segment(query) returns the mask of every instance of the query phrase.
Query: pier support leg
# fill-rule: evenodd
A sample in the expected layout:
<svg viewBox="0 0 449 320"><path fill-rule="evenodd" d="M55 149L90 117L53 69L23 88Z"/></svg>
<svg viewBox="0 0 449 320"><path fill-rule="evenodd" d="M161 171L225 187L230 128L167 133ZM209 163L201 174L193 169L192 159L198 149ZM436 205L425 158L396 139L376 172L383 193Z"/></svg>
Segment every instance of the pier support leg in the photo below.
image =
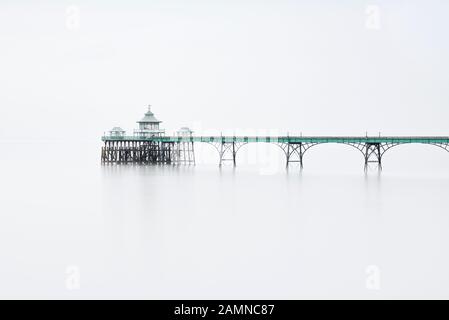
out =
<svg viewBox="0 0 449 320"><path fill-rule="evenodd" d="M236 164L236 153L235 144L233 141L232 146L232 153L233 165L235 168Z"/></svg>
<svg viewBox="0 0 449 320"><path fill-rule="evenodd" d="M380 172L382 169L382 158L381 143L366 143L365 145L364 152L364 156L365 162L364 167L364 171L367 172L369 164L369 163L373 163L377 164L377 167Z"/></svg>
<svg viewBox="0 0 449 320"><path fill-rule="evenodd" d="M286 168L288 168L290 163L294 163L295 162L299 163L300 167L300 169L303 169L303 155L306 149L308 149L303 145L304 144L300 142L298 143L287 143L285 147L283 148L285 152L286 156Z"/></svg>
<svg viewBox="0 0 449 320"><path fill-rule="evenodd" d="M234 168L236 165L236 155L238 150L242 144L239 144L235 142L226 142L222 141L220 144L219 155L220 159L219 162L219 166L221 167L224 161L232 161Z"/></svg>
<svg viewBox="0 0 449 320"><path fill-rule="evenodd" d="M192 155L192 161L193 165L196 165L195 156L194 147L194 143L192 140L191 145L191 150L190 154Z"/></svg>
<svg viewBox="0 0 449 320"><path fill-rule="evenodd" d="M191 164L195 165L194 143L193 141L188 141L190 142L181 141L183 142L176 142L173 146L174 150L173 155L173 162L179 164Z"/></svg>
<svg viewBox="0 0 449 320"><path fill-rule="evenodd" d="M224 151L225 153L224 148L225 145L223 141L220 146L219 157L219 166L220 168L222 166Z"/></svg>

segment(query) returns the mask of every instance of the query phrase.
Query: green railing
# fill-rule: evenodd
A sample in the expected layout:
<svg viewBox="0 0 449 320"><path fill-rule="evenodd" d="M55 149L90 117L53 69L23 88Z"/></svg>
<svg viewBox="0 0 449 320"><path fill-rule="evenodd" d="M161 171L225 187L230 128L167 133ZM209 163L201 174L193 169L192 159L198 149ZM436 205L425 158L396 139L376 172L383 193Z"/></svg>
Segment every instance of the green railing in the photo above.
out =
<svg viewBox="0 0 449 320"><path fill-rule="evenodd" d="M376 136L295 136L203 136L181 137L172 136L154 137L122 136L124 137L110 136L103 136L102 141L145 141L168 142L223 142L227 143L234 142L251 142L284 143L369 143L424 143L428 144L443 143L449 143L449 136L384 136L380 137Z"/></svg>

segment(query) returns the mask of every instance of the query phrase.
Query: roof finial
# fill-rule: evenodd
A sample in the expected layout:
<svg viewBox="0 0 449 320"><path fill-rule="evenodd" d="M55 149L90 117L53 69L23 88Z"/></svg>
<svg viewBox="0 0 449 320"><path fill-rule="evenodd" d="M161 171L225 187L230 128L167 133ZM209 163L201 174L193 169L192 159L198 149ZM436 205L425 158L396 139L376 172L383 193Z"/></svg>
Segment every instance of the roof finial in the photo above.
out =
<svg viewBox="0 0 449 320"><path fill-rule="evenodd" d="M151 104L149 104L148 107L148 111L152 112L151 111Z"/></svg>

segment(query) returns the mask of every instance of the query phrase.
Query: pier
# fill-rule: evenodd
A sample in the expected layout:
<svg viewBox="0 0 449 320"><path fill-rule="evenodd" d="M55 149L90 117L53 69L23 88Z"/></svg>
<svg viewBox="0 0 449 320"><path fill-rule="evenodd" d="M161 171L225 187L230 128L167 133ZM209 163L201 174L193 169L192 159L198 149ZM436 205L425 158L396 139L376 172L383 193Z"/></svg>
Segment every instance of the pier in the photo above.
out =
<svg viewBox="0 0 449 320"><path fill-rule="evenodd" d="M132 136L127 136L125 131L118 127L113 128L108 134L101 137L104 144L101 151L101 163L109 164L195 164L194 143L209 143L217 150L219 157L219 167L225 162L231 162L235 167L237 154L242 146L251 143L272 143L284 151L287 168L291 163L298 163L302 169L304 154L311 148L318 145L332 143L344 144L355 148L362 153L365 171L371 163L376 165L378 169L382 170L382 158L386 151L397 146L407 144L426 144L435 146L449 152L449 136L305 136L195 136L191 130L186 127L182 128L174 136L166 136L164 130L159 129L159 122L149 109L142 120L138 121L139 127Z"/></svg>

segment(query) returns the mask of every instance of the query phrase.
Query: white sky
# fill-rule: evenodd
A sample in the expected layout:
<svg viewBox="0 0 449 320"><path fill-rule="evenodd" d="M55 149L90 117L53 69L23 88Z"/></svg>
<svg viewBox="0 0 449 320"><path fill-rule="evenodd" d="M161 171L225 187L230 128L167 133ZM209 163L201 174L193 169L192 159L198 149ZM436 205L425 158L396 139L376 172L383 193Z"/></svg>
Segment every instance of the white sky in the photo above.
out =
<svg viewBox="0 0 449 320"><path fill-rule="evenodd" d="M149 102L167 130L171 131L186 125L206 134L212 130L227 132L284 132L322 135L333 134L361 135L367 131L373 134L422 135L449 135L448 121L449 117L449 2L445 1L347 1L209 1L124 1L119 6L118 1L40 1L39 5L30 1L1 1L0 9L0 139L27 138L48 139L54 136L98 140L103 132L117 125L131 132ZM379 7L379 29L366 27L372 17L365 12L372 5ZM72 6L80 10L79 27L73 25L74 12Z"/></svg>

